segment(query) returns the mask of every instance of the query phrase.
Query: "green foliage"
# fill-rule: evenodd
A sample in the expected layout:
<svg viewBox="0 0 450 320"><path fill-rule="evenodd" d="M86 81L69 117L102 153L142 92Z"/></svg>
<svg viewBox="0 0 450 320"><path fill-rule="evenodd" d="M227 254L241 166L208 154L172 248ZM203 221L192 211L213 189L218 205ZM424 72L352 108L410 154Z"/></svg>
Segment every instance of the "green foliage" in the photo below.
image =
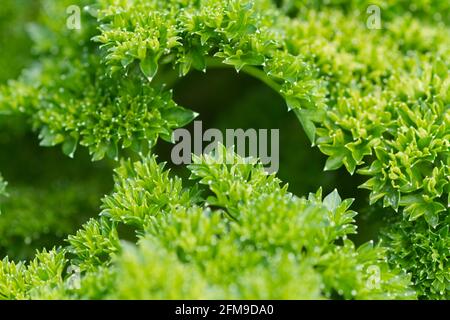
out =
<svg viewBox="0 0 450 320"><path fill-rule="evenodd" d="M178 106L172 100L170 91L140 85L145 81L143 76L135 74L125 79L120 77L110 78L105 76L106 68L98 59L99 49L89 40L95 33L95 20L86 12L82 17L84 25L79 33L65 27L65 9L69 6L69 2L43 1L47 11L40 17L44 24L32 25L30 33L35 42L35 49L43 59L22 75L22 82L13 82L0 95L0 112L7 113L22 112L28 115L35 130L39 130L42 147L61 144L64 153L73 157L78 144L88 147L93 160L100 160L106 156L116 159L120 149L131 148L137 152L154 145L159 136L170 139L172 129L186 124L196 117L194 113ZM61 76L54 77L55 73Z"/></svg>
<svg viewBox="0 0 450 320"><path fill-rule="evenodd" d="M63 271L66 261L63 252L55 249L48 251L44 250L41 252L37 253L35 258L26 265L22 263L16 263L9 261L7 257L0 262L0 297L3 299L14 299L37 298L41 296L43 290L46 290L48 295L54 288L56 284L62 283L61 275Z"/></svg>
<svg viewBox="0 0 450 320"><path fill-rule="evenodd" d="M40 252L30 263L13 263L6 257L0 266L0 298L344 298L449 298L450 286L449 208L450 204L450 67L449 4L444 1L344 1L134 0L43 1L38 15L28 29L36 59L17 79L0 88L0 115L24 117L39 136L41 146L61 145L63 153L73 158L79 144L87 149L93 161L141 157L141 162L123 160L116 172L114 193L104 198L101 218L89 220L75 235L68 237L68 247ZM154 156L142 157L152 151L160 137L170 142L172 131L191 122L198 114L176 103L172 91L176 82L197 71L204 72L219 68L230 68L256 78L279 94L301 123L310 143L327 156L324 170L341 169L367 178L360 187L370 192L364 209L384 211L389 217L383 226L381 243L357 245L347 238L356 232L355 212L349 210L352 200L342 200L336 190L322 199L321 190L305 199L289 193L275 176L266 174L258 163L225 152L196 158L189 168L196 187L184 189L181 178L171 178ZM9 214L0 216L1 245L12 249L16 235L22 240L34 233L72 233L70 218L77 214L77 185L55 201L49 200L43 214L33 206L40 194L22 189L25 200L6 203ZM75 4L83 7L80 31L66 28L66 7ZM372 4L380 5L382 29L367 29L367 7ZM71 288L67 266L76 265L82 273L80 289ZM4 16L13 24L27 19L14 13L17 7L9 0ZM137 232L136 244L123 243L130 236L121 234L121 225ZM65 221L60 224L55 221L58 200L69 208L57 218ZM18 227L5 229L17 209ZM371 282L373 269L380 278L376 285ZM0 176L0 196L6 186ZM229 156L234 164L222 164ZM408 288L410 274L414 291ZM172 281L164 281L169 271Z"/></svg>
<svg viewBox="0 0 450 320"><path fill-rule="evenodd" d="M104 59L111 72L127 73L135 61L141 65L149 59L161 65L160 70L168 64L178 69L182 77L192 68L200 70L222 63L257 76L279 92L286 100L289 107L294 109L313 144L317 144L322 152L329 156L325 169L334 170L344 165L351 174L359 167L369 164L358 172L373 177L363 186L371 190L371 203L381 198L385 206L390 206L397 210L399 206L407 206L405 212L418 211L408 203L408 197L417 195L424 202L419 211L423 212L445 210L440 197L448 191L449 116L448 111L448 65L445 61L445 54L449 54L448 39L440 34L440 27L420 31L419 41L410 48L396 44L391 40L404 36L407 40L412 29L416 31L417 21L407 17L389 22L386 34L368 32L358 19L327 10L317 13L311 9L308 20L288 20L265 1L254 3L206 1L199 7L193 3L188 5L180 1L169 1L162 5L157 1L136 1L132 6L118 2L97 14L102 24L102 34L94 38L106 51ZM425 37L433 39L437 55L431 56L425 52ZM368 59L367 52L373 52L374 43L379 48L374 61ZM280 28L289 35L282 39L274 32ZM402 58L406 49L412 50L411 57ZM153 67L151 79L158 75L158 68ZM183 7L181 14L173 14L176 7ZM341 30L342 35L336 36L331 30ZM422 214L412 213L411 219L417 219ZM375 162L368 159L369 155L376 155ZM316 28L317 18L323 28ZM147 17L150 10L156 19ZM336 18L326 24L330 15Z"/></svg>
<svg viewBox="0 0 450 320"><path fill-rule="evenodd" d="M428 298L433 299L450 299L450 283L449 261L450 253L449 216L441 213L440 218L445 222L434 228L429 226L426 221L422 220L416 222L394 221L391 226L386 232L384 237L391 246L390 251L390 260L392 265L396 265L410 271L415 275L413 280L416 287L423 288L421 292L426 292Z"/></svg>
<svg viewBox="0 0 450 320"><path fill-rule="evenodd" d="M124 162L116 172L116 186L113 194L104 199L103 217L98 220L90 220L76 235L68 237L69 246L63 250L40 253L29 265L11 263L4 259L0 276L0 294L6 298L47 298L56 292L64 298L212 298L296 298L317 299L337 295L348 299L413 298L416 293L408 288L410 278L397 270L389 269L384 248L368 243L356 249L347 236L355 231L354 220L355 212L347 210L352 200L341 200L336 190L322 200L321 191L310 195L309 199L299 198L288 192L273 175L268 175L260 164L240 158L222 147L221 154L237 163L230 165L222 162L218 154L195 159L191 169L193 179L199 180L204 187L183 191L179 178L171 178L154 157L147 157L136 163ZM138 233L138 246L119 241L118 224L131 224ZM79 288L70 287L70 274L63 269L75 265L84 276ZM114 212L118 199L128 199L131 206ZM158 188L172 191L174 201L167 201L167 192L150 192ZM90 287L94 277L99 277L102 288ZM377 268L377 279L371 279L371 268ZM186 197L192 191L200 197ZM14 284L8 275L13 273ZM212 193L208 198L200 195ZM41 270L38 277L35 270Z"/></svg>

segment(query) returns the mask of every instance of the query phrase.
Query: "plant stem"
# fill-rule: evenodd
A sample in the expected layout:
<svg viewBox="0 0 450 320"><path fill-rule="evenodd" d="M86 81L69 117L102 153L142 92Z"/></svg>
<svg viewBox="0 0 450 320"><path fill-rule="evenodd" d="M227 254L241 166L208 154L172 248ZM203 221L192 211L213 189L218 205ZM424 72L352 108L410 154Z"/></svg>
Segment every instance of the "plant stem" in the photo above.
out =
<svg viewBox="0 0 450 320"><path fill-rule="evenodd" d="M261 81L278 93L280 93L281 86L277 83L269 78L266 73L262 70L256 67L247 65L242 68L241 71ZM216 58L207 57L206 62L207 68L229 68L236 69L232 65L224 64L220 59Z"/></svg>
<svg viewBox="0 0 450 320"><path fill-rule="evenodd" d="M259 80L267 85L279 94L281 87L278 83L274 81L262 70L254 66L247 66L249 65L243 67L240 71L241 71ZM168 88L172 88L175 84L180 78L177 71L170 69L162 74L155 82L164 83ZM235 69L234 66L223 63L219 58L206 57L206 69Z"/></svg>

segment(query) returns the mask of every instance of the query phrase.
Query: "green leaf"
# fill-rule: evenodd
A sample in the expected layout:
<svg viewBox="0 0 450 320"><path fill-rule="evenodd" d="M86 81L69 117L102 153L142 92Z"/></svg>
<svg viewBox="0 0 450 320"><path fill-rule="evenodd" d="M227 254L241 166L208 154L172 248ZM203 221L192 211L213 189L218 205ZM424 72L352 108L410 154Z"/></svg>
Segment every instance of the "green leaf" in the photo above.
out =
<svg viewBox="0 0 450 320"><path fill-rule="evenodd" d="M94 149L93 147L92 157L92 161L98 161L103 159L108 151L110 147L107 143L101 142L103 143L99 143Z"/></svg>
<svg viewBox="0 0 450 320"><path fill-rule="evenodd" d="M439 214L440 212L444 212L446 210L445 206L438 202L433 202L427 205L427 211L425 214L425 218L428 223L434 228L436 228L439 223Z"/></svg>
<svg viewBox="0 0 450 320"><path fill-rule="evenodd" d="M301 123L304 130L310 141L313 146L315 145L315 138L316 128L313 122L310 118L307 110L297 109L293 109L298 118Z"/></svg>
<svg viewBox="0 0 450 320"><path fill-rule="evenodd" d="M435 202L428 203L424 202L415 203L411 204L404 209L404 214L408 216L410 221L413 221L424 215L427 222L434 228L438 225L439 221L439 212L445 211L445 207L441 203Z"/></svg>
<svg viewBox="0 0 450 320"><path fill-rule="evenodd" d="M67 137L62 146L63 153L71 158L73 158L75 152L77 148L78 141L78 137L68 136L70 137Z"/></svg>
<svg viewBox="0 0 450 320"><path fill-rule="evenodd" d="M245 64L247 65L258 66L262 65L264 63L265 59L264 55L258 53L252 52L250 52L240 56L240 60Z"/></svg>
<svg viewBox="0 0 450 320"><path fill-rule="evenodd" d="M39 135L40 140L41 138L40 144L41 146L50 147L54 146L64 141L64 136L61 134L52 132L48 127L43 127Z"/></svg>
<svg viewBox="0 0 450 320"><path fill-rule="evenodd" d="M386 196L384 198L383 202L383 206L386 207L390 206L396 211L398 210L399 206L400 198L401 196L400 191L393 189L387 192L386 191Z"/></svg>
<svg viewBox="0 0 450 320"><path fill-rule="evenodd" d="M188 109L180 107L172 107L174 108L166 109L162 110L161 113L162 117L167 121L175 123L177 127L182 127L186 125L196 118L198 115L198 113Z"/></svg>
<svg viewBox="0 0 450 320"><path fill-rule="evenodd" d="M341 154L337 156L331 156L327 158L324 168L324 171L328 171L335 170L339 169L343 164L343 160L345 156L345 154Z"/></svg>
<svg viewBox="0 0 450 320"><path fill-rule="evenodd" d="M425 213L425 219L429 225L431 225L435 229L439 222L439 217L438 213L430 208L427 209Z"/></svg>
<svg viewBox="0 0 450 320"><path fill-rule="evenodd" d="M206 67L206 60L204 55L200 48L193 48L190 53L191 63L193 67L197 70L201 71L205 71Z"/></svg>
<svg viewBox="0 0 450 320"><path fill-rule="evenodd" d="M157 60L154 56L150 55L147 55L144 60L141 60L140 64L140 68L141 70L148 79L150 81L152 81L158 70L158 64Z"/></svg>
<svg viewBox="0 0 450 320"><path fill-rule="evenodd" d="M398 203L402 206L407 206L411 205L415 203L420 203L424 202L422 195L418 194L409 194L411 195L406 195L402 196L400 202Z"/></svg>
<svg viewBox="0 0 450 320"><path fill-rule="evenodd" d="M301 108L301 104L299 100L299 99L296 98L291 96L286 96L285 98L287 106L289 111L292 110L302 109ZM299 114L296 113L297 117L299 117ZM299 119L300 121L300 118Z"/></svg>
<svg viewBox="0 0 450 320"><path fill-rule="evenodd" d="M323 204L329 211L334 212L338 208L342 201L337 190L335 189L323 199Z"/></svg>

